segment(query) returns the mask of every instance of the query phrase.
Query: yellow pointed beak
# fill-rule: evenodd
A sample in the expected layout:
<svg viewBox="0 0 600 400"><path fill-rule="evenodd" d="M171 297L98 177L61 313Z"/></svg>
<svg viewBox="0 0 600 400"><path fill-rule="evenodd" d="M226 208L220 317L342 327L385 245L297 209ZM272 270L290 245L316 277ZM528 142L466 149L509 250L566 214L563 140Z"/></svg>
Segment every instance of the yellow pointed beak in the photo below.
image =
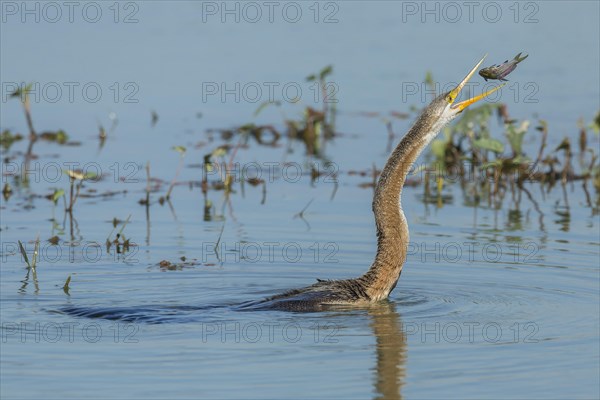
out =
<svg viewBox="0 0 600 400"><path fill-rule="evenodd" d="M452 102L454 102L466 84L472 77L483 62L487 56L486 54L475 66L459 84L456 88L451 91L449 96L450 96ZM488 96L492 93L496 91L505 85L505 83L491 89L484 93L469 99L452 105L452 108L461 111L470 105Z"/></svg>

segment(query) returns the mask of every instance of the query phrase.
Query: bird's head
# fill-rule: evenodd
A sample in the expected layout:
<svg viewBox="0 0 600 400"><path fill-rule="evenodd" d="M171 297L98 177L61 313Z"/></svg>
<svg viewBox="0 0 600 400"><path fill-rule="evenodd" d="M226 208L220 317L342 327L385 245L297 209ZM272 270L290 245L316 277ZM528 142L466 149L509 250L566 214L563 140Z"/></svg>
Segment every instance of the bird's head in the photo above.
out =
<svg viewBox="0 0 600 400"><path fill-rule="evenodd" d="M422 116L431 126L427 130L431 132L439 132L441 128L451 121L467 107L476 102L483 99L502 87L504 84L495 87L481 94L464 101L456 102L461 91L483 62L486 56L484 56L458 85L452 90L442 94L435 98L424 110Z"/></svg>

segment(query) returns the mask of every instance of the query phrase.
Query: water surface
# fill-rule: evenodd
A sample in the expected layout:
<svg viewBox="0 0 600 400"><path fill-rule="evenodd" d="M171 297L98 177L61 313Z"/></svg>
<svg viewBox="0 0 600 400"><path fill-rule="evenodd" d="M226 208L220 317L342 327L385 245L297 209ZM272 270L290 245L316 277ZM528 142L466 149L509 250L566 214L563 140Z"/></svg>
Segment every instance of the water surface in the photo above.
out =
<svg viewBox="0 0 600 400"><path fill-rule="evenodd" d="M97 82L105 91L99 102L42 99L31 106L37 130L65 129L81 147L36 143L34 166L38 171L29 189L14 187L14 194L2 203L1 321L2 325L1 398L249 398L438 398L597 398L599 394L599 220L597 210L589 206L580 182L542 192L536 184L526 186L533 197L506 195L500 204L473 203L459 184L445 186L442 199L425 198L422 186L404 188L403 203L411 231L410 253L400 281L388 302L368 308L315 313L239 312L232 306L324 279L358 276L369 267L375 250L375 230L371 210L371 177L353 173L383 166L387 156L387 132L381 119L356 116L355 111L406 111L429 100L420 96L403 97L403 83L420 83L429 69L441 83L457 81L484 52L499 62L523 49L532 55L511 76L522 92L504 92L503 99L516 119L547 119L550 129L549 148L577 131L577 119L590 120L599 107L597 2L531 2L539 7L535 23L515 23L509 7L502 5L505 17L495 24L478 17L471 23L403 18L401 2L339 2L338 23L316 25L309 17L297 23L222 23L217 19L202 20L202 3L138 2L137 24L120 24L104 18L98 23L25 23L9 18L2 26L2 82ZM331 63L339 89L338 135L324 150L338 174L338 186L328 179L325 160L307 157L302 143L282 139L278 147L261 146L252 141L235 156L240 165L260 163L267 186L238 185L227 200L222 191L209 191L205 199L198 185L175 185L170 205L158 203L176 172L179 156L171 147L184 144L188 149L180 182L199 182L204 155L223 143L219 136L206 134L207 128L226 128L250 122L281 124L280 110L273 108L253 117L257 103L202 96L203 83L296 82L304 88L302 103L314 106L305 76ZM54 163L64 169L69 162L101 169L105 179L84 186L89 197L79 199L72 219L44 197L55 188L69 189L66 176L51 180ZM104 247L115 217L123 221L132 215L123 233L135 244L125 255ZM25 133L27 129L18 100L2 98L2 128ZM31 253L36 235L43 241L35 278L16 249L20 239ZM137 202L145 197L146 175L143 168L149 160L153 177L164 181L148 209ZM110 85L136 83L138 103L115 102ZM3 165L3 186L13 165L19 166L27 143L20 142L2 156L15 156ZM98 124L111 127L110 112L120 121L100 151L96 137ZM115 320L74 316L64 311L76 309L119 317ZM311 184L308 162L316 162L327 174ZM525 84L534 82L538 89L534 102L525 101ZM284 102L282 110L291 116L301 114L302 107ZM394 121L395 132L405 132L411 119ZM304 175L283 174L286 164L300 169ZM159 266L163 259L181 265L170 269ZM61 288L70 274L72 279L68 296ZM159 114L157 126L151 127L150 110ZM59 235L58 247L44 240ZM598 137L590 135L590 146L598 146ZM273 176L268 175L267 165L277 165ZM534 133L528 146L537 149ZM302 218L293 218L310 203ZM119 194L96 196L109 190Z"/></svg>

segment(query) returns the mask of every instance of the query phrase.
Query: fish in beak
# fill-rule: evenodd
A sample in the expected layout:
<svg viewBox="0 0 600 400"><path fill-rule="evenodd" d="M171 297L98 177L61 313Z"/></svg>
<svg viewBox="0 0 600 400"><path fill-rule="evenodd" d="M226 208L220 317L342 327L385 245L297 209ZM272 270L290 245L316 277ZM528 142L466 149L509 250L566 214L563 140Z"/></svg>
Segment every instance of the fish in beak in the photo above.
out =
<svg viewBox="0 0 600 400"><path fill-rule="evenodd" d="M487 56L486 54L458 85L458 86L449 93L448 97L448 101L453 105L450 107L458 112L462 112L465 108L474 103L488 96L499 89L506 84L505 83L501 85L495 87L489 90L482 94L476 96L467 100L454 104L454 102L459 95L461 91L477 70L483 62Z"/></svg>

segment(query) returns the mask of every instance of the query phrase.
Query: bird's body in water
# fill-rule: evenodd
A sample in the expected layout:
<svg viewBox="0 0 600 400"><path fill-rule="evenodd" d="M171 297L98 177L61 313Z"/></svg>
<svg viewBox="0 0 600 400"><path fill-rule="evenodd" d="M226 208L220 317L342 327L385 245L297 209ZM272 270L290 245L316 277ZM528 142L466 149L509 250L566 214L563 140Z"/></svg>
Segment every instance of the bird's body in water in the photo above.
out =
<svg viewBox="0 0 600 400"><path fill-rule="evenodd" d="M264 299L234 306L238 311L251 310L276 310L306 312L323 310L341 306L366 306L387 298L395 287L400 276L406 257L409 240L409 230L401 205L401 192L408 172L418 156L443 127L470 105L484 98L502 86L498 86L482 94L461 102L455 103L460 92L482 63L483 58L469 73L455 89L439 96L426 107L392 153L384 167L377 183L373 203L377 233L377 253L371 266L365 274L355 279L333 280L319 280L314 284L303 288L292 290ZM161 307L148 309L111 307L105 308L74 307L70 306L58 311L71 315L118 320L160 323L176 317L176 312L170 307ZM206 310L212 307L190 307L191 311Z"/></svg>
<svg viewBox="0 0 600 400"><path fill-rule="evenodd" d="M482 59L469 73L465 79L453 90L437 97L425 108L412 127L402 139L390 156L378 180L373 201L373 211L375 215L378 243L377 254L369 270L362 276L354 279L336 280L319 280L311 286L293 290L261 300L240 305L240 309L264 309L292 311L317 311L341 305L364 305L385 299L395 287L400 276L406 257L409 240L409 229L401 206L401 193L408 171L419 155L442 128L459 114L463 109L497 90L499 86L483 94L459 103L454 103L461 90L484 60Z"/></svg>

